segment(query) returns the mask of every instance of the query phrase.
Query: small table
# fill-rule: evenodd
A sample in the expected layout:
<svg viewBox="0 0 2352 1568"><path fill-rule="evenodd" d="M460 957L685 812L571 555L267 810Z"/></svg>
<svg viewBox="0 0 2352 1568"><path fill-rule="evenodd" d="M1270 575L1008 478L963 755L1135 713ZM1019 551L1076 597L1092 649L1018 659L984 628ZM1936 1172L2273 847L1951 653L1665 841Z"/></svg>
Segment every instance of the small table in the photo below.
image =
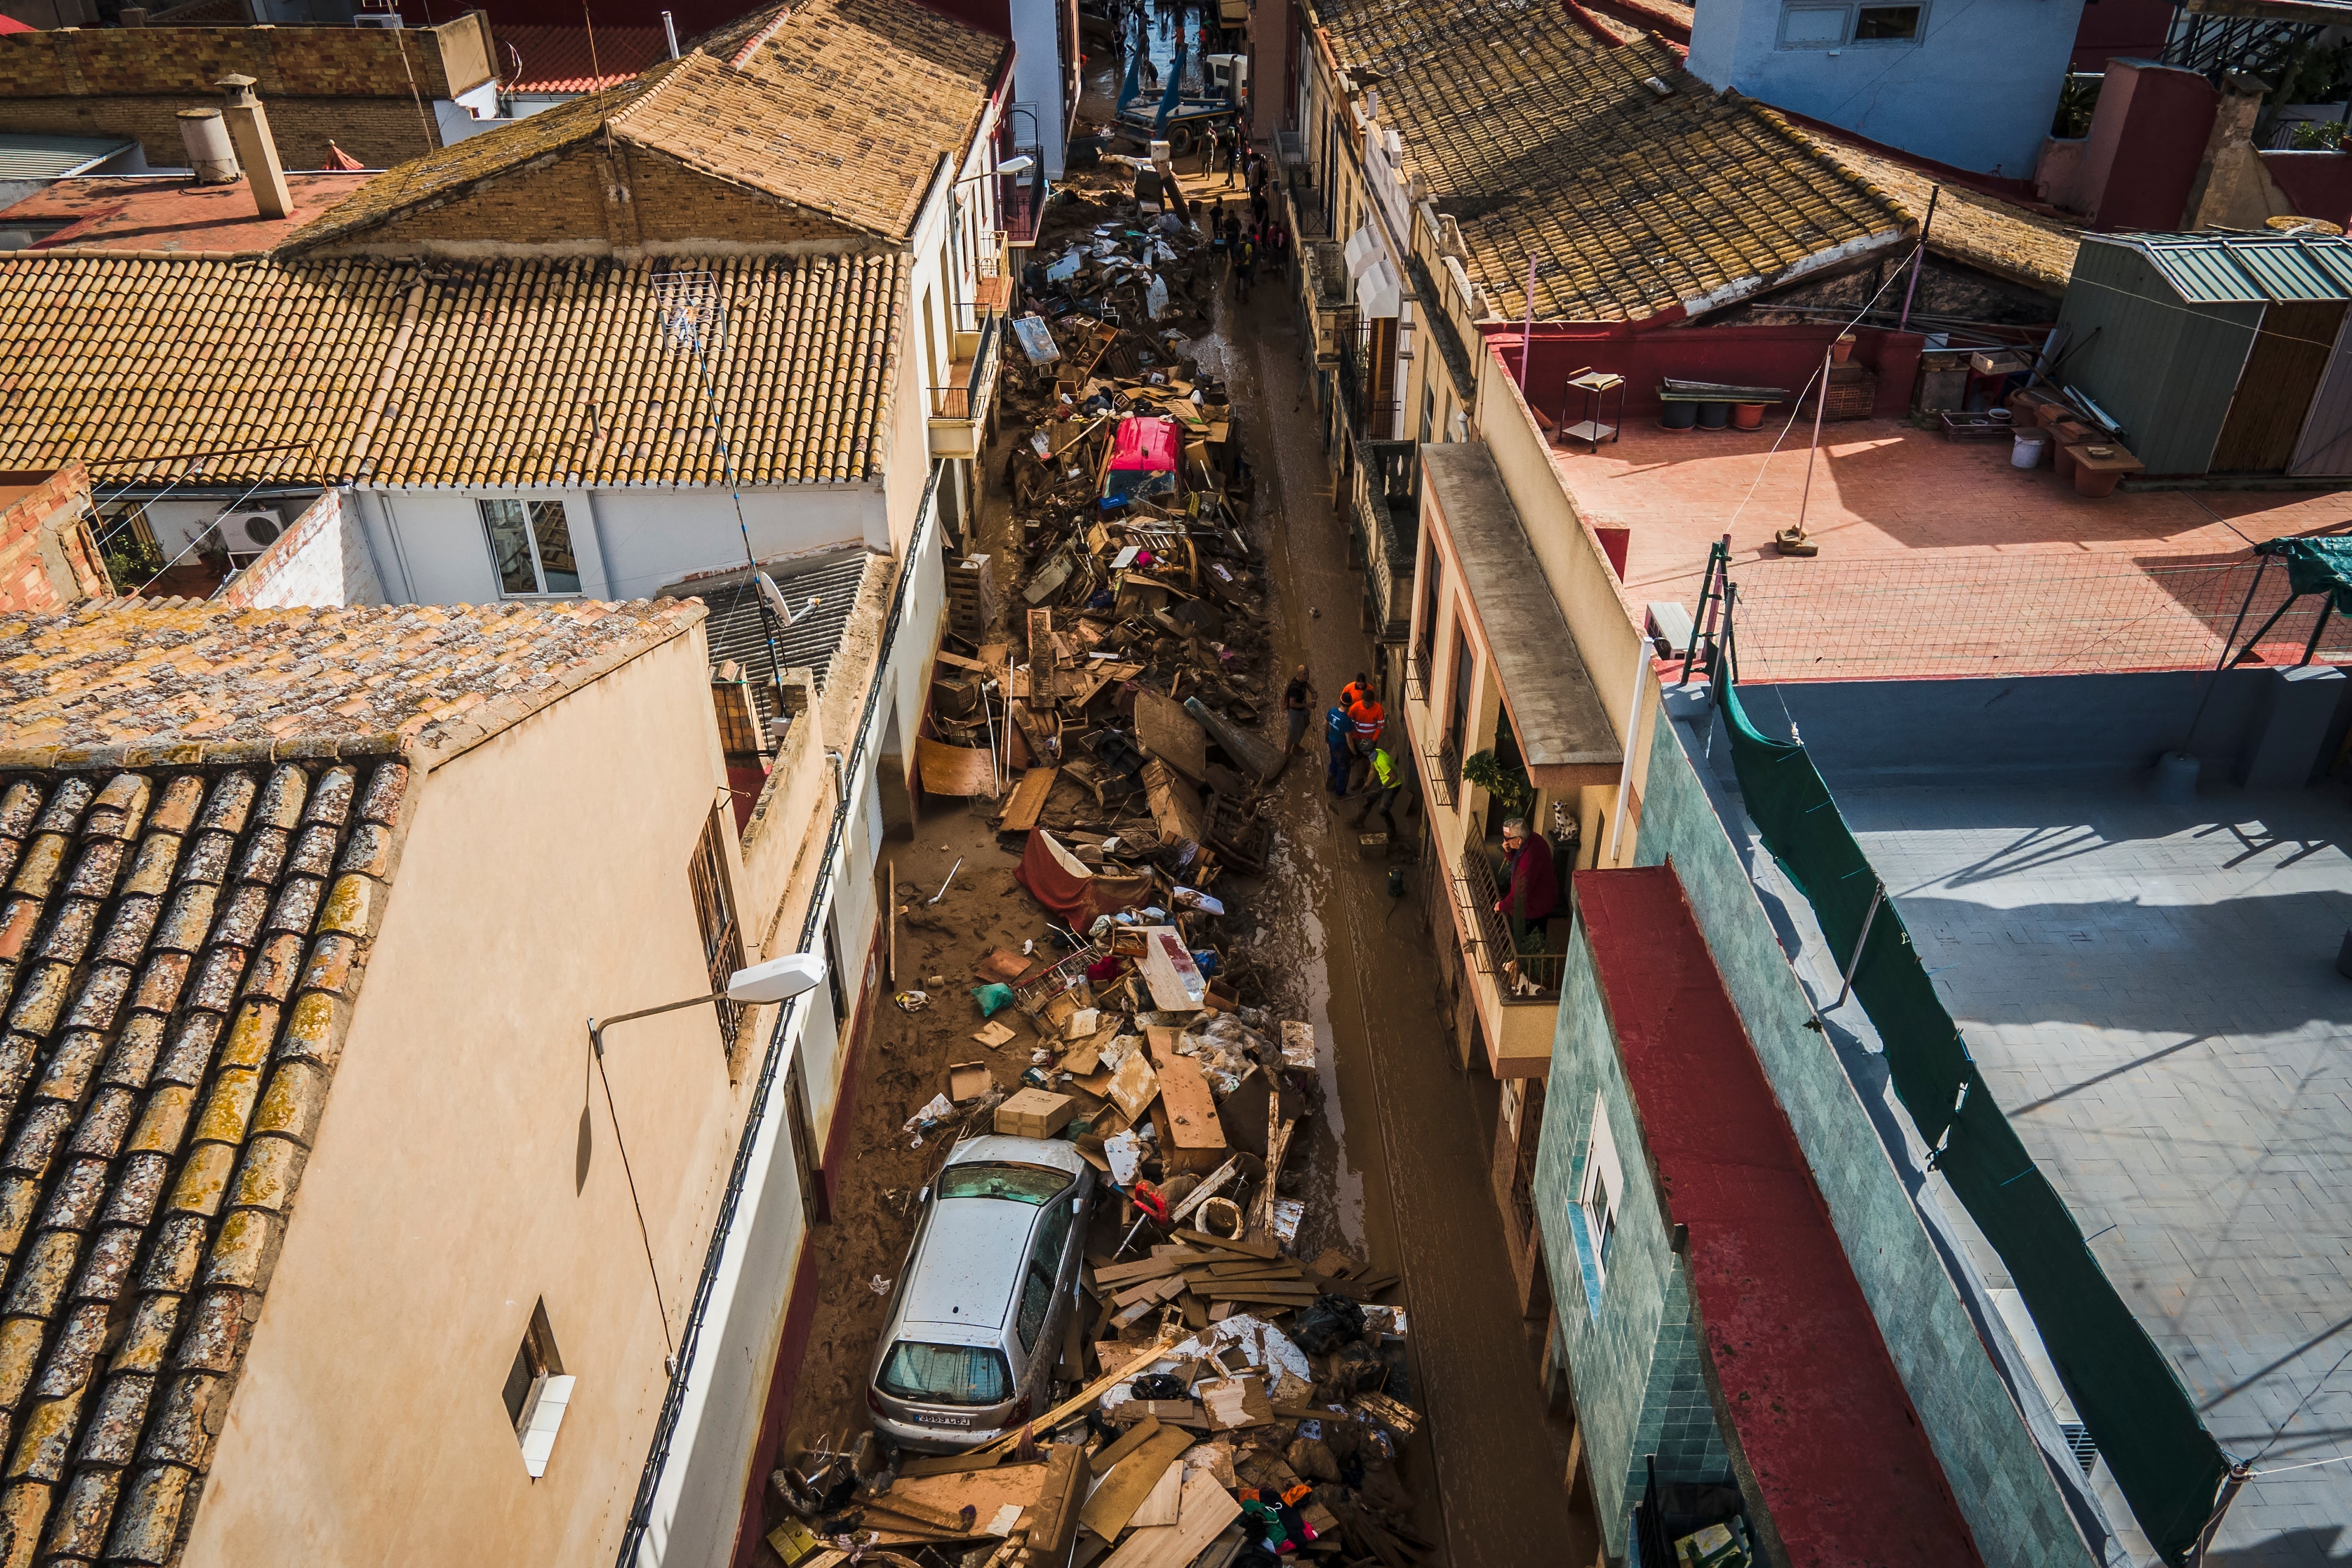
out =
<svg viewBox="0 0 2352 1568"><path fill-rule="evenodd" d="M2077 494L2095 498L2110 496L2124 476L2143 471L2146 465L2121 446L2110 442L2086 442L2064 447L2065 456L2074 464L2073 479Z"/></svg>
<svg viewBox="0 0 2352 1568"><path fill-rule="evenodd" d="M1619 438L1623 416L1624 378L1612 373L1588 370L1570 379L1566 384L1567 390L1584 392L1586 419L1563 428L1559 434L1565 439L1587 441L1591 451L1597 454L1598 444L1604 438L1615 443ZM1617 424L1601 423L1604 394L1613 392L1617 394Z"/></svg>

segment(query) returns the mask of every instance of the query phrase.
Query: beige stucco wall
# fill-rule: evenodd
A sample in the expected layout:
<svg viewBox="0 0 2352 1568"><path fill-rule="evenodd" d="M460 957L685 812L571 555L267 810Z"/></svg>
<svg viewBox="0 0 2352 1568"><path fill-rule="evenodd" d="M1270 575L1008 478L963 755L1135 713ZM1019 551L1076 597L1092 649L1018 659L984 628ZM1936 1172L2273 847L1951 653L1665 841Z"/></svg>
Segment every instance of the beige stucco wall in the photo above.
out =
<svg viewBox="0 0 2352 1568"><path fill-rule="evenodd" d="M450 762L425 778L320 1136L184 1558L189 1564L598 1563L615 1551L666 1384L664 1332L603 1088L594 1077L583 1019L677 999L707 988L686 867L723 780L699 626ZM749 1085L731 1082L711 1012L697 1009L616 1028L606 1061L674 1334L688 1304L743 1115ZM543 1298L565 1370L580 1379L544 1479L528 1478L500 1393L533 1304Z"/></svg>
<svg viewBox="0 0 2352 1568"><path fill-rule="evenodd" d="M1550 459L1549 445L1514 382L1483 341L1474 343L1479 376L1475 433L1486 444L1621 743L1631 753L1630 779L1644 779L1659 695L1654 677L1647 674L1649 653L1640 618L1590 526L1576 509ZM1602 816L1598 835L1592 831L1596 812L1614 811L1614 785L1581 790L1587 863L1597 852L1605 864L1633 864L1639 815L1638 790L1629 804L1615 858L1606 856L1610 821ZM1636 671L1643 672L1642 717L1627 730Z"/></svg>

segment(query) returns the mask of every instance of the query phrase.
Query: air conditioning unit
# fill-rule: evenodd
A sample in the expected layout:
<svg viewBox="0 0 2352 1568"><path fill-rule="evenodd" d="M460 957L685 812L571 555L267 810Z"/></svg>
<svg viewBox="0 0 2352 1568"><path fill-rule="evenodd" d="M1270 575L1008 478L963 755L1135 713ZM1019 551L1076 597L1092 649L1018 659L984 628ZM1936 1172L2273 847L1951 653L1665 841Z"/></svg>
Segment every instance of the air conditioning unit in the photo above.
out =
<svg viewBox="0 0 2352 1568"><path fill-rule="evenodd" d="M231 553L263 550L283 533L284 525L278 514L273 510L256 509L229 513L222 517L218 526L224 543Z"/></svg>

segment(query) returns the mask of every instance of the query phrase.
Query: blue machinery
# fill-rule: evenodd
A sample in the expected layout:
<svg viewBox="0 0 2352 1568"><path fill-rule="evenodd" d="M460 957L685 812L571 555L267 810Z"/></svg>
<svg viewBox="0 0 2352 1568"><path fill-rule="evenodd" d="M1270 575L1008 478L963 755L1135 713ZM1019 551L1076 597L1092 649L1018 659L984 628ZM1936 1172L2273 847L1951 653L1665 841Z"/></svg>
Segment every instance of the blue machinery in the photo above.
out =
<svg viewBox="0 0 2352 1568"><path fill-rule="evenodd" d="M1190 44L1190 31L1180 23L1176 58L1169 69L1166 86L1154 110L1137 107L1141 95L1140 65L1146 55L1148 18L1139 13L1125 77L1116 108L1116 121L1123 128L1145 134L1151 140L1169 140L1172 155L1181 156L1191 149L1195 136L1213 126L1233 121L1239 110L1232 97L1186 97L1182 92L1182 78Z"/></svg>

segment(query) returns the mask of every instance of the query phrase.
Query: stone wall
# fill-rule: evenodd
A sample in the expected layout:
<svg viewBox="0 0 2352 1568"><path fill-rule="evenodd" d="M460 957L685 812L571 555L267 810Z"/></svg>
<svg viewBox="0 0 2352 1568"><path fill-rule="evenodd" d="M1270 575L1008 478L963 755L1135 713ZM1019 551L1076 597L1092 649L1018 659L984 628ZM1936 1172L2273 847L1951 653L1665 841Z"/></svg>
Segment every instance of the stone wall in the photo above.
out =
<svg viewBox="0 0 2352 1568"><path fill-rule="evenodd" d="M176 117L181 110L220 106L219 79L233 73L255 77L285 168L299 170L326 168L330 141L369 168L387 168L443 146L432 107L489 81L492 44L486 16L473 13L438 27L397 29L271 26L117 28L0 35L0 130L20 132L134 139L155 167L184 167L188 162Z"/></svg>

